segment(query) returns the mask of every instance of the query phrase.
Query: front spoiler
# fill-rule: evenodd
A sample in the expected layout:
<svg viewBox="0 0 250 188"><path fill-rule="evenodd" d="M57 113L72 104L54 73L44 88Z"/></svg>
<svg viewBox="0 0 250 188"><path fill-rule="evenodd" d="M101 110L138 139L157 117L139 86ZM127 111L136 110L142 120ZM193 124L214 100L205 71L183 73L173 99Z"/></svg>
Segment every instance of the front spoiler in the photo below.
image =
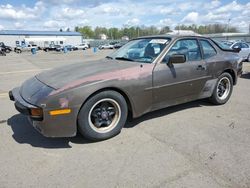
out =
<svg viewBox="0 0 250 188"><path fill-rule="evenodd" d="M15 104L14 104L17 111L19 111L21 114L29 116L32 120L41 121L42 121L43 118L41 117L32 117L30 112L30 108L31 109L39 108L27 102L23 99L19 93L19 88L15 88L11 91L9 91L9 96L10 100L15 101Z"/></svg>
<svg viewBox="0 0 250 188"><path fill-rule="evenodd" d="M53 117L49 115L49 110L47 109L43 109L43 115L44 113L43 119L38 119L31 116L30 111L31 108L38 108L38 107L25 101L21 95L20 94L20 89L19 87L17 88L12 89L14 90L9 91L9 99L15 102L15 107L20 113L29 117L34 128L44 136L49 137L71 137L76 135L77 129L77 122L76 122L79 109L79 107L71 107L72 113L64 116L53 116Z"/></svg>

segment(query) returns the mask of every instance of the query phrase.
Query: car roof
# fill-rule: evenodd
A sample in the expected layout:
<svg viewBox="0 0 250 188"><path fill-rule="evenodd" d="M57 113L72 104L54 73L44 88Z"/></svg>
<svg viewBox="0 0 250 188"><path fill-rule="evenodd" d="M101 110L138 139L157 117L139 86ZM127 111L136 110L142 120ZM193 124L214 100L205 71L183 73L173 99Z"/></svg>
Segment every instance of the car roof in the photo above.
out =
<svg viewBox="0 0 250 188"><path fill-rule="evenodd" d="M132 40L139 39L155 38L161 38L165 39L163 38L167 39L171 38L171 39L186 38L195 38L206 39L210 39L212 38L202 36L192 35L152 35L150 36L144 36L132 39Z"/></svg>

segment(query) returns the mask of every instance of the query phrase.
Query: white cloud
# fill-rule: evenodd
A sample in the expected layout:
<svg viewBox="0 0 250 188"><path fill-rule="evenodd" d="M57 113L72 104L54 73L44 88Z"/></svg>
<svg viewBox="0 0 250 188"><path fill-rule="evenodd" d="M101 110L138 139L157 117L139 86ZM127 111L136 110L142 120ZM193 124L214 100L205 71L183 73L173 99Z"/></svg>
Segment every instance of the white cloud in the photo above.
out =
<svg viewBox="0 0 250 188"><path fill-rule="evenodd" d="M191 12L187 14L182 20L182 22L193 23L197 23L198 22L199 14L198 12Z"/></svg>
<svg viewBox="0 0 250 188"><path fill-rule="evenodd" d="M174 10L173 7L164 7L166 6L162 7L158 9L161 14L172 14L176 12Z"/></svg>
<svg viewBox="0 0 250 188"><path fill-rule="evenodd" d="M16 29L23 29L24 27L23 23L17 22L15 22L14 25Z"/></svg>
<svg viewBox="0 0 250 188"><path fill-rule="evenodd" d="M41 0L44 2L50 4L58 5L59 3L59 5L66 4L72 4L77 2L80 0L59 0L61 1L55 0Z"/></svg>
<svg viewBox="0 0 250 188"><path fill-rule="evenodd" d="M3 30L4 28L4 26L0 25L0 30Z"/></svg>
<svg viewBox="0 0 250 188"><path fill-rule="evenodd" d="M210 23L215 22L224 22L228 20L229 18L230 20L231 13L226 13L218 14L210 12L209 13L205 15L203 20L206 24L206 22L212 22Z"/></svg>
<svg viewBox="0 0 250 188"><path fill-rule="evenodd" d="M213 9L214 8L219 7L221 4L222 3L218 0L212 0L212 2L210 4L209 8Z"/></svg>
<svg viewBox="0 0 250 188"><path fill-rule="evenodd" d="M171 26L175 23L169 18L165 18L167 19L163 19L159 21L159 25L164 26Z"/></svg>
<svg viewBox="0 0 250 188"><path fill-rule="evenodd" d="M83 19L80 23L80 25L85 25L90 24L90 21L87 19Z"/></svg>
<svg viewBox="0 0 250 188"><path fill-rule="evenodd" d="M8 5L1 5L0 8L0 18L5 19L31 19L37 17L33 14L30 14L22 10L15 10L11 5L7 4Z"/></svg>
<svg viewBox="0 0 250 188"><path fill-rule="evenodd" d="M66 25L61 22L53 20L48 20L50 21L46 21L43 26L50 29L55 29L56 27L56 29L60 28L64 28L65 26Z"/></svg>
<svg viewBox="0 0 250 188"><path fill-rule="evenodd" d="M59 11L60 13L56 15L57 18L66 19L75 19L79 18L84 17L85 13L84 10L80 9L75 9L67 7Z"/></svg>
<svg viewBox="0 0 250 188"><path fill-rule="evenodd" d="M127 20L126 25L133 26L135 26L139 24L140 22L140 20L136 18L131 19Z"/></svg>
<svg viewBox="0 0 250 188"><path fill-rule="evenodd" d="M230 3L217 9L216 12L221 13L225 13L235 11L242 11L244 8L242 5L237 3L237 1L234 1Z"/></svg>
<svg viewBox="0 0 250 188"><path fill-rule="evenodd" d="M40 1L38 1L34 6L33 8L28 7L24 5L21 7L13 7L12 5L8 4L4 5L0 5L0 19L20 20L22 20L35 19L39 17L39 15L43 13L45 9L44 4Z"/></svg>
<svg viewBox="0 0 250 188"><path fill-rule="evenodd" d="M102 9L103 9L102 12L108 14L120 14L120 12L121 12L119 8L109 6L105 6L105 4Z"/></svg>

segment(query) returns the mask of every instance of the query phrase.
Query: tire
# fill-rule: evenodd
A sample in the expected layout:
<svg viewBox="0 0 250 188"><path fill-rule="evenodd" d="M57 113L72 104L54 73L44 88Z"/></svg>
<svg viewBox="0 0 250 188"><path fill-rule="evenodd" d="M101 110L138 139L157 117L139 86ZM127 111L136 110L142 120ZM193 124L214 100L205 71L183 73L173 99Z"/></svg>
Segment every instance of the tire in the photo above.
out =
<svg viewBox="0 0 250 188"><path fill-rule="evenodd" d="M123 96L119 93L115 91L104 91L95 95L88 100L82 107L78 115L78 120L77 118L79 132L86 138L90 140L97 141L104 140L110 138L119 134L125 123L127 118L128 110L126 101Z"/></svg>
<svg viewBox="0 0 250 188"><path fill-rule="evenodd" d="M218 105L221 105L226 103L229 99L232 93L233 89L233 81L232 77L229 73L225 72L218 77L218 80L214 89L212 96L209 98L211 103Z"/></svg>
<svg viewBox="0 0 250 188"><path fill-rule="evenodd" d="M10 53L10 50L8 49L7 48L5 52L7 53Z"/></svg>
<svg viewBox="0 0 250 188"><path fill-rule="evenodd" d="M23 52L19 49L16 49L15 51L16 53L20 53Z"/></svg>

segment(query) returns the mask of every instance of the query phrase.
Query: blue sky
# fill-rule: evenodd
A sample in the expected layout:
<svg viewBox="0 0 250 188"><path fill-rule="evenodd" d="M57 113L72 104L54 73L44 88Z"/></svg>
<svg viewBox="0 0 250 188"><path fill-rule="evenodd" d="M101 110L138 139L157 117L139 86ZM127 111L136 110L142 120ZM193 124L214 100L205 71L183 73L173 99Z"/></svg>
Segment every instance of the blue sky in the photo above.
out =
<svg viewBox="0 0 250 188"><path fill-rule="evenodd" d="M93 27L99 26L112 27L135 26L141 25L161 27L168 25L172 28L179 24L205 24L222 23L227 24L229 19L230 19L229 25L237 27L241 32L248 32L250 21L250 0L244 0L233 1L225 0L202 0L198 1L194 0L159 0L155 1L149 0L91 0L42 0L38 1L32 0L0 0L0 29L16 29L39 30L56 30L70 28L72 29L76 26L82 26L89 25Z"/></svg>

